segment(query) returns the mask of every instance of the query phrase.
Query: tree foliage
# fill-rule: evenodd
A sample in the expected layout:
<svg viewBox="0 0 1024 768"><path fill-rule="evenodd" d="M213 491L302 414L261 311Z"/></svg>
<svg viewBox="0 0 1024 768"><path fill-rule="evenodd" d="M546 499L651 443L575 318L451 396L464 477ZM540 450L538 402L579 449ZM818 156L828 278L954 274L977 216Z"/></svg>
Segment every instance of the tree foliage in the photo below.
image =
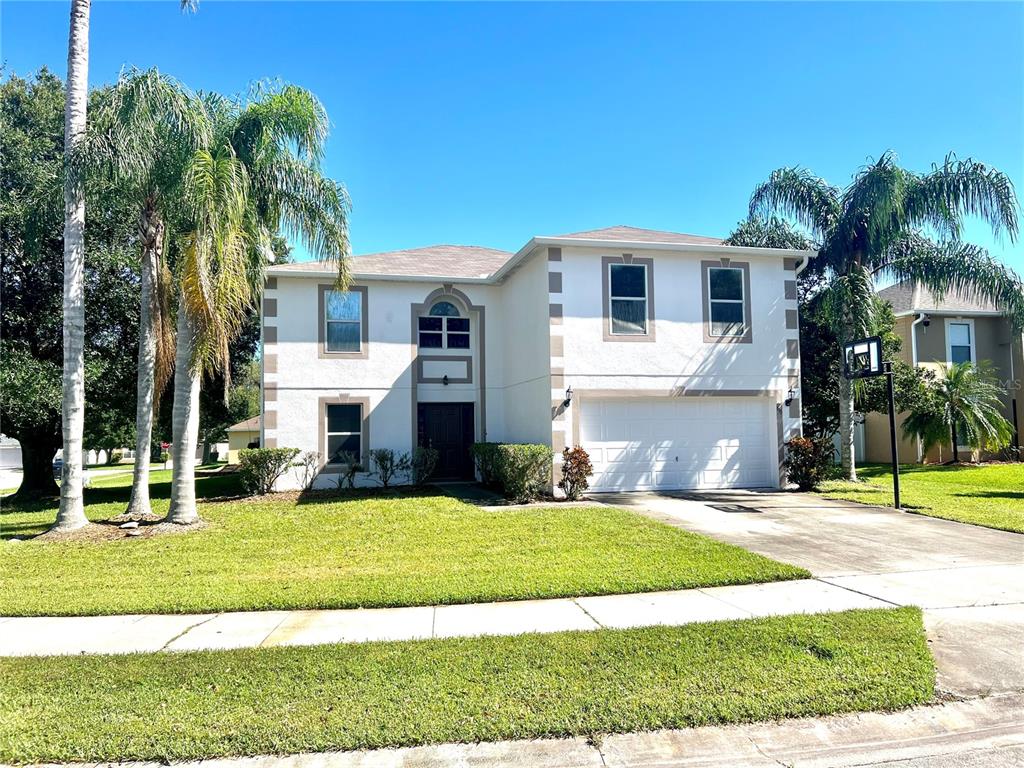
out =
<svg viewBox="0 0 1024 768"><path fill-rule="evenodd" d="M0 399L0 421L6 434L20 441L26 466L21 490L25 496L56 490L48 466L61 441L61 423L63 198L61 189L64 145L63 82L44 68L29 79L9 75L0 85L0 246L0 354L3 360ZM131 203L115 186L97 185L88 188L89 215L86 226L87 259L85 277L86 321L86 436L96 441L109 432L131 427L135 401L123 393L133 391L138 317L137 300L138 278L132 249L135 219ZM92 93L91 100L98 105L110 96L107 89Z"/></svg>

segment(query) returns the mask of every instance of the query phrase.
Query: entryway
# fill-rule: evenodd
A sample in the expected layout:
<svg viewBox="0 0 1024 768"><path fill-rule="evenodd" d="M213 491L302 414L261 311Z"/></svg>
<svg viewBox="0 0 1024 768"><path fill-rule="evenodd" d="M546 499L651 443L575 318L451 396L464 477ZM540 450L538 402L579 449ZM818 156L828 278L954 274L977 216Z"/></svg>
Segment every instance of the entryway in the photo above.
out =
<svg viewBox="0 0 1024 768"><path fill-rule="evenodd" d="M473 480L474 468L470 447L474 441L474 403L418 403L418 445L435 448L439 453L438 463L431 480Z"/></svg>

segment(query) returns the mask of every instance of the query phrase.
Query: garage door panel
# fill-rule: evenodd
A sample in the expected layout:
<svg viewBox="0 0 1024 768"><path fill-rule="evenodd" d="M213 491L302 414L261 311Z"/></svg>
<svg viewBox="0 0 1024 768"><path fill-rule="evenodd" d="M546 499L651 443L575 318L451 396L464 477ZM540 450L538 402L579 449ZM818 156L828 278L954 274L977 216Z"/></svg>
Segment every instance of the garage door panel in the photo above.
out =
<svg viewBox="0 0 1024 768"><path fill-rule="evenodd" d="M768 486L775 481L769 454L768 438L770 426L767 398L649 398L630 400L584 400L580 405L581 442L590 455L595 472L590 484L594 490L637 490Z"/></svg>

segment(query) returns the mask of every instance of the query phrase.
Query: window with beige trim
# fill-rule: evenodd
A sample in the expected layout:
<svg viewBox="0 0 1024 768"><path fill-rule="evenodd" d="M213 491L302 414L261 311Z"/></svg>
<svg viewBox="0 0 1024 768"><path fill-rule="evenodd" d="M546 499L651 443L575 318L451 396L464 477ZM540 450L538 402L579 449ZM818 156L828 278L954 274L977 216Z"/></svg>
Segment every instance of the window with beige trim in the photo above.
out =
<svg viewBox="0 0 1024 768"><path fill-rule="evenodd" d="M648 328L647 266L642 264L613 264L608 264L610 334L615 335L646 335Z"/></svg>
<svg viewBox="0 0 1024 768"><path fill-rule="evenodd" d="M450 301L443 300L435 303L429 310L427 315L418 318L418 342L421 349L470 349L470 319L461 316L459 309Z"/></svg>
<svg viewBox="0 0 1024 768"><path fill-rule="evenodd" d="M709 296L709 314L712 336L742 336L746 325L743 269L731 267L713 267L708 270Z"/></svg>
<svg viewBox="0 0 1024 768"><path fill-rule="evenodd" d="M332 465L343 465L360 462L362 454L362 427L363 421L361 404L343 403L341 404L326 404L325 409L326 463Z"/></svg>
<svg viewBox="0 0 1024 768"><path fill-rule="evenodd" d="M352 286L346 291L339 291L329 284L320 284L318 288L317 322L318 354L320 358L368 358L368 290L366 286Z"/></svg>

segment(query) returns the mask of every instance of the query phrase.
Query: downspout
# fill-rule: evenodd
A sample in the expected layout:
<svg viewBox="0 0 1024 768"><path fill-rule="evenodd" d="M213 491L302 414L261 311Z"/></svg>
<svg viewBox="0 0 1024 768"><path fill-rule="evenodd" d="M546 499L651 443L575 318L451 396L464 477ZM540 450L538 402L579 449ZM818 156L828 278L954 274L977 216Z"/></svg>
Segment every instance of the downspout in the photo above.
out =
<svg viewBox="0 0 1024 768"><path fill-rule="evenodd" d="M926 313L918 311L916 317L911 326L911 339L912 365L916 371L918 364L917 331L917 326L927 317ZM923 463L923 446L920 436L916 437L917 455L917 463ZM915 299L917 292L915 289Z"/></svg>

